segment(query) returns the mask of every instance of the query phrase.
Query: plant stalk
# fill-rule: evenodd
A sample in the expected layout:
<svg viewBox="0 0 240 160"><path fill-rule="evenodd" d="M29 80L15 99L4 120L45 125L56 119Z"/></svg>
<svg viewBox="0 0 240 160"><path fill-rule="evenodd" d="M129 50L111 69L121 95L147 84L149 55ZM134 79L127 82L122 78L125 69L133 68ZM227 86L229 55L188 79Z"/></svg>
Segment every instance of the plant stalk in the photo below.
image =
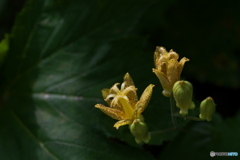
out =
<svg viewBox="0 0 240 160"><path fill-rule="evenodd" d="M175 111L175 106L176 108L175 103L175 101L173 96L173 92L170 97L170 101L171 115L172 121L174 128L177 128L177 124L175 116L174 117Z"/></svg>

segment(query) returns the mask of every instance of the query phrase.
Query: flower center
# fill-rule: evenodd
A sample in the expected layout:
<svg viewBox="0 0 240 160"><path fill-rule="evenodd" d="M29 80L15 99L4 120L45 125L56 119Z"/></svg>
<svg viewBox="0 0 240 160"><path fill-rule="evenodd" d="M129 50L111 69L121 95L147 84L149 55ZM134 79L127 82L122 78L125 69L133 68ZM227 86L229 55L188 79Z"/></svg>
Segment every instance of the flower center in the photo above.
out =
<svg viewBox="0 0 240 160"><path fill-rule="evenodd" d="M134 111L132 107L125 98L121 97L119 97L119 102L121 103L121 107L122 106L125 113L125 119L132 119L132 117L134 113Z"/></svg>

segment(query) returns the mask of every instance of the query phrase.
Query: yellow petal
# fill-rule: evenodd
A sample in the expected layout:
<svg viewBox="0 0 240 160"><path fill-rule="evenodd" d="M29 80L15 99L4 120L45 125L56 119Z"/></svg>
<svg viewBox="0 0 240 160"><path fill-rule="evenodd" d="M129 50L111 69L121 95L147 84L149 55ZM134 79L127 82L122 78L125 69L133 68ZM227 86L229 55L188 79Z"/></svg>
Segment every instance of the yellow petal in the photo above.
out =
<svg viewBox="0 0 240 160"><path fill-rule="evenodd" d="M138 110L137 116L138 116L144 111L148 104L150 100L152 94L152 90L154 86L155 85L151 84L144 90L143 94L142 94L140 99L136 105L136 110Z"/></svg>
<svg viewBox="0 0 240 160"><path fill-rule="evenodd" d="M171 85L165 74L155 69L153 69L153 71L157 76L160 81L161 84L164 90L163 89L163 94L168 97L171 95L172 86Z"/></svg>
<svg viewBox="0 0 240 160"><path fill-rule="evenodd" d="M117 94L119 91L118 85L121 83L115 83L110 89L109 94Z"/></svg>
<svg viewBox="0 0 240 160"><path fill-rule="evenodd" d="M98 108L104 113L114 119L120 120L124 119L123 118L124 113L121 111L113 108L107 107L101 104L96 104L95 107Z"/></svg>
<svg viewBox="0 0 240 160"><path fill-rule="evenodd" d="M120 126L121 126L129 124L133 123L132 122L132 120L130 119L123 119L125 120L121 120L115 123L114 126L117 130Z"/></svg>
<svg viewBox="0 0 240 160"><path fill-rule="evenodd" d="M168 53L164 47L157 46L155 51L154 54L154 59L155 67L158 68L160 67L161 63L166 61L168 58Z"/></svg>
<svg viewBox="0 0 240 160"><path fill-rule="evenodd" d="M169 84L168 85L169 82L166 76L163 72L161 72L158 70L153 68L153 71L156 75L160 81L162 85L164 85L168 86Z"/></svg>
<svg viewBox="0 0 240 160"><path fill-rule="evenodd" d="M129 73L126 73L123 80L124 80L125 85L125 89L126 88L130 86L135 86L133 81Z"/></svg>
<svg viewBox="0 0 240 160"><path fill-rule="evenodd" d="M157 48L154 54L154 61L157 69L158 68L159 68L160 65L162 65L162 63L169 63L167 62L171 59L175 59L178 60L179 56L177 53L172 50L172 48L168 53L167 50L163 47L157 47Z"/></svg>
<svg viewBox="0 0 240 160"><path fill-rule="evenodd" d="M167 73L167 63L166 62L162 62L160 68L158 68L159 71L165 74Z"/></svg>
<svg viewBox="0 0 240 160"><path fill-rule="evenodd" d="M167 73L167 77L170 83L171 87L172 88L175 82L179 80L180 77L179 76L178 63L176 59L171 59L168 63Z"/></svg>
<svg viewBox="0 0 240 160"><path fill-rule="evenodd" d="M130 86L126 88L123 92L123 94L127 96L130 104L134 110L136 104L138 100L137 94L136 91L138 89L133 86Z"/></svg>
<svg viewBox="0 0 240 160"><path fill-rule="evenodd" d="M165 48L161 46L157 46L155 52L157 52L161 55L166 55L168 53Z"/></svg>
<svg viewBox="0 0 240 160"><path fill-rule="evenodd" d="M169 53L169 59L174 59L178 60L179 59L179 55L175 52L172 50L170 50Z"/></svg>
<svg viewBox="0 0 240 160"><path fill-rule="evenodd" d="M158 68L158 67L160 64L159 65L158 61L160 57L160 56L159 52L156 52L155 50L154 55L154 63L156 68Z"/></svg>
<svg viewBox="0 0 240 160"><path fill-rule="evenodd" d="M119 96L118 101L121 105L123 109L124 115L124 119L132 119L134 113L134 109L133 108L130 104L128 100L127 101L124 97L120 97Z"/></svg>
<svg viewBox="0 0 240 160"><path fill-rule="evenodd" d="M123 109L119 101L119 96L116 96L112 101L110 105L110 107L114 108L118 110L123 111Z"/></svg>
<svg viewBox="0 0 240 160"><path fill-rule="evenodd" d="M180 60L178 68L179 76L180 77L182 71L184 66L185 62L189 61L189 59L185 57L184 57Z"/></svg>

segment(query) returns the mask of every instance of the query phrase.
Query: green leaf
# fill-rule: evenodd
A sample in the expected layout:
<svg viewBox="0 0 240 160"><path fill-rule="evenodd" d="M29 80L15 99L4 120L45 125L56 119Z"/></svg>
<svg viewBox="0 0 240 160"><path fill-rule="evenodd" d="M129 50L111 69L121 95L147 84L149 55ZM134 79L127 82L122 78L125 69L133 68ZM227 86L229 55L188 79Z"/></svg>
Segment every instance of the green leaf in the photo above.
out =
<svg viewBox="0 0 240 160"><path fill-rule="evenodd" d="M0 159L16 160L27 159L31 160L36 159L52 160L65 159L69 160L80 159L153 159L151 155L139 147L129 145L129 139L134 140L130 133L125 134L127 126L118 132L112 127L115 121L106 116L93 106L97 103L103 103L101 96L101 89L108 87L117 81L121 80L124 73L130 70L134 71L133 66L138 65L145 60L143 56L139 62L135 63L137 54L140 58L142 54L139 46L142 46L146 38L130 35L149 2L143 0L137 1L131 0L126 2L120 1L91 1L85 0L81 1L75 0L33 0L28 2L18 17L11 36L9 53L4 64L4 80L2 90L0 117L0 149ZM122 134L126 136L121 140Z"/></svg>

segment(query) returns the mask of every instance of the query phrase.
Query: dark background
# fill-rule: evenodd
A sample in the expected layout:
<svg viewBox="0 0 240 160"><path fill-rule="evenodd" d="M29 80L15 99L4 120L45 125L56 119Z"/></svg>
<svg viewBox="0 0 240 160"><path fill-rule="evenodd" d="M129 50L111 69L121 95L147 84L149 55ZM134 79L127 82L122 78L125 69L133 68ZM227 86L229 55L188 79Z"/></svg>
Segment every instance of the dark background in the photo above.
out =
<svg viewBox="0 0 240 160"><path fill-rule="evenodd" d="M142 33L149 37L151 49L158 45L162 45L168 49L174 49L181 56L189 57L190 61L186 63L182 77L187 79L194 84L194 95L197 100L201 100L208 96L212 96L216 102L217 106L217 110L222 116L226 117L233 116L239 110L239 106L236 101L239 97L240 81L240 72L239 68L240 56L240 13L239 9L240 5L239 1L189 1L179 0L172 3L161 13L159 9L161 2L150 9L144 20L146 22L142 29Z"/></svg>

